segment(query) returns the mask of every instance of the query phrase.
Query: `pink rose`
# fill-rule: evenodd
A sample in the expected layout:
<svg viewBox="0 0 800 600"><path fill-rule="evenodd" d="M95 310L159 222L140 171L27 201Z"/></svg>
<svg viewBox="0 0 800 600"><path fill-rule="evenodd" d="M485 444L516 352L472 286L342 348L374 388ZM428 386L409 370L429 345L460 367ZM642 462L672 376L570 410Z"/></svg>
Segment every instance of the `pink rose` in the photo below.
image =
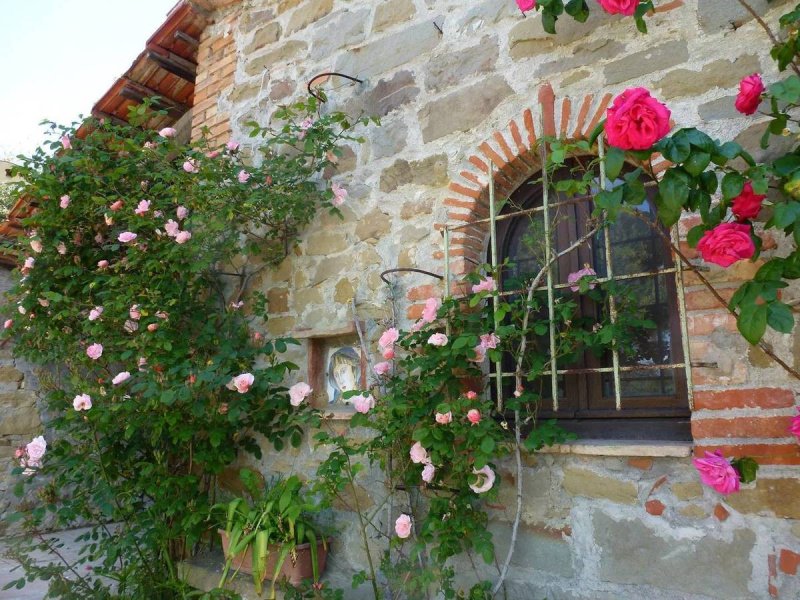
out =
<svg viewBox="0 0 800 600"><path fill-rule="evenodd" d="M38 436L26 445L26 451L29 459L38 463L43 457L46 451L47 445L46 441L42 436Z"/></svg>
<svg viewBox="0 0 800 600"><path fill-rule="evenodd" d="M60 208L65 209L69 206L71 200L69 195L62 195L60 198Z"/></svg>
<svg viewBox="0 0 800 600"><path fill-rule="evenodd" d="M497 287L495 282L491 276L488 276L480 281L478 284L472 286L472 293L479 293L484 291L491 292L496 291Z"/></svg>
<svg viewBox="0 0 800 600"><path fill-rule="evenodd" d="M431 462L426 449L422 446L420 442L415 442L410 449L409 454L411 459L413 463L418 464L427 464Z"/></svg>
<svg viewBox="0 0 800 600"><path fill-rule="evenodd" d="M150 332L156 332L159 327L160 326L156 323L151 323L147 325L147 330Z"/></svg>
<svg viewBox="0 0 800 600"><path fill-rule="evenodd" d="M435 421L439 424L448 424L452 422L452 412L442 413L435 413Z"/></svg>
<svg viewBox="0 0 800 600"><path fill-rule="evenodd" d="M118 385L130 379L131 375L129 371L124 371L117 374L112 380L112 385Z"/></svg>
<svg viewBox="0 0 800 600"><path fill-rule="evenodd" d="M732 200L732 211L738 221L743 221L749 219L753 219L758 216L763 201L767 195L754 194L751 181L747 181L744 185L741 193Z"/></svg>
<svg viewBox="0 0 800 600"><path fill-rule="evenodd" d="M188 209L184 206L179 206L176 211L177 218L180 220L185 219L188 215Z"/></svg>
<svg viewBox="0 0 800 600"><path fill-rule="evenodd" d="M87 356L92 359L95 360L99 359L102 355L103 351L103 344L95 343L87 347L86 352Z"/></svg>
<svg viewBox="0 0 800 600"><path fill-rule="evenodd" d="M63 148L68 150L72 148L71 141L69 136L65 134L60 138Z"/></svg>
<svg viewBox="0 0 800 600"><path fill-rule="evenodd" d="M441 301L437 298L427 298L423 311L421 320L425 323L431 323L436 319L438 311L441 306Z"/></svg>
<svg viewBox="0 0 800 600"><path fill-rule="evenodd" d="M488 491L492 488L496 478L496 476L492 469L487 464L484 467L478 470L473 469L473 475L477 475L477 481L468 485L474 493L480 494Z"/></svg>
<svg viewBox="0 0 800 600"><path fill-rule="evenodd" d="M478 395L475 391L468 391L465 395L467 399L472 400L473 400L477 399Z"/></svg>
<svg viewBox="0 0 800 600"><path fill-rule="evenodd" d="M233 385L237 391L241 394L246 393L254 382L254 376L250 373L244 373L236 376L232 379Z"/></svg>
<svg viewBox="0 0 800 600"><path fill-rule="evenodd" d="M333 183L331 186L331 189L334 195L332 202L333 206L338 207L343 205L348 195L348 191L337 183Z"/></svg>
<svg viewBox="0 0 800 600"><path fill-rule="evenodd" d="M639 4L639 0L597 0L605 12L612 14L621 14L627 16L633 16Z"/></svg>
<svg viewBox="0 0 800 600"><path fill-rule="evenodd" d="M145 214L145 213L149 211L151 202L146 200L141 200L138 204L136 209L134 211L135 214L141 216Z"/></svg>
<svg viewBox="0 0 800 600"><path fill-rule="evenodd" d="M67 253L67 249L65 244L63 242L59 242L59 243L56 248L59 255L64 255Z"/></svg>
<svg viewBox="0 0 800 600"><path fill-rule="evenodd" d="M448 343L448 339L446 335L442 333L435 333L429 337L427 343L432 345L441 347L446 345Z"/></svg>
<svg viewBox="0 0 800 600"><path fill-rule="evenodd" d="M205 153L206 158L213 159L217 158L220 154L220 151L216 150L212 151L210 151Z"/></svg>
<svg viewBox="0 0 800 600"><path fill-rule="evenodd" d="M427 483L431 483L433 479L435 472L435 466L429 463L424 465L421 475L422 480Z"/></svg>
<svg viewBox="0 0 800 600"><path fill-rule="evenodd" d="M314 123L314 121L311 117L307 117L299 124L299 128L303 131L306 131L312 127Z"/></svg>
<svg viewBox="0 0 800 600"><path fill-rule="evenodd" d="M384 359L390 360L394 358L395 358L395 353L393 349L394 348L388 348L383 351L382 355Z"/></svg>
<svg viewBox="0 0 800 600"><path fill-rule="evenodd" d="M244 305L244 301L240 301L236 302L231 302L229 307L233 310L237 310L241 309Z"/></svg>
<svg viewBox="0 0 800 600"><path fill-rule="evenodd" d="M793 435L798 438L798 442L800 442L800 407L797 406L798 414L792 417L789 429L789 432Z"/></svg>
<svg viewBox="0 0 800 600"><path fill-rule="evenodd" d="M90 396L87 394L81 394L74 397L73 404L74 410L79 411L88 410L92 408L92 402Z"/></svg>
<svg viewBox="0 0 800 600"><path fill-rule="evenodd" d="M17 311L18 309L19 314L24 315L27 313L27 309L23 306L19 305Z"/></svg>
<svg viewBox="0 0 800 600"><path fill-rule="evenodd" d="M8 329L12 327L13 325L13 319L6 319L4 323L4 329Z"/></svg>
<svg viewBox="0 0 800 600"><path fill-rule="evenodd" d="M411 520L409 516L405 514L401 514L396 520L395 525L395 531L398 537L405 539L409 537L411 533L412 525Z"/></svg>
<svg viewBox="0 0 800 600"><path fill-rule="evenodd" d="M371 394L365 395L358 395L351 398L351 401L356 411L364 414L368 413L370 409L374 408L375 404L375 400Z"/></svg>
<svg viewBox="0 0 800 600"><path fill-rule="evenodd" d="M24 273L29 271L34 268L35 262L35 258L31 257L26 257L26 258L23 264L22 270Z"/></svg>
<svg viewBox="0 0 800 600"><path fill-rule="evenodd" d="M241 183L246 183L250 177L250 174L246 171L244 170L240 170L237 176L238 181Z"/></svg>
<svg viewBox="0 0 800 600"><path fill-rule="evenodd" d="M32 240L31 239L30 244L32 250L37 253L41 253L43 249L43 245L41 241L37 240Z"/></svg>
<svg viewBox="0 0 800 600"><path fill-rule="evenodd" d="M467 413L467 418L470 423L474 425L481 421L481 414L479 410L475 409L470 409Z"/></svg>
<svg viewBox="0 0 800 600"><path fill-rule="evenodd" d="M38 300L37 300L40 306L45 307L49 307L50 303L49 300L48 300L44 298L38 298Z"/></svg>
<svg viewBox="0 0 800 600"><path fill-rule="evenodd" d="M198 173L199 169L194 159L187 159L183 164L183 170L188 173Z"/></svg>
<svg viewBox="0 0 800 600"><path fill-rule="evenodd" d="M721 266L727 267L738 261L751 258L755 252L755 245L750 234L750 227L744 224L732 223L722 223L713 229L705 232L697 245L697 249L701 254L704 260Z"/></svg>
<svg viewBox="0 0 800 600"><path fill-rule="evenodd" d="M104 214L104 221L106 225L110 227L111 226L113 225L114 221L113 217L110 216L106 214L105 216Z"/></svg>
<svg viewBox="0 0 800 600"><path fill-rule="evenodd" d="M735 108L743 114L748 115L755 113L761 101L761 96L766 89L758 72L743 78L740 82L738 93L735 102Z"/></svg>
<svg viewBox="0 0 800 600"><path fill-rule="evenodd" d="M391 362L381 362L374 365L373 370L377 375L382 376L388 373L391 369Z"/></svg>
<svg viewBox="0 0 800 600"><path fill-rule="evenodd" d="M378 341L379 346L383 349L389 348L393 346L395 342L399 339L399 331L393 327L386 330L381 336Z"/></svg>
<svg viewBox="0 0 800 600"><path fill-rule="evenodd" d="M129 311L129 315L131 319L135 320L139 320L141 317L141 313L140 308L138 304L135 304L130 307Z"/></svg>
<svg viewBox="0 0 800 600"><path fill-rule="evenodd" d="M139 371L144 371L147 365L147 359L144 357L139 357L137 364Z"/></svg>
<svg viewBox="0 0 800 600"><path fill-rule="evenodd" d="M160 319L164 320L168 319L169 315L167 312L163 311L157 311L155 314L156 317Z"/></svg>
<svg viewBox="0 0 800 600"><path fill-rule="evenodd" d="M117 240L123 243L127 243L133 241L137 238L137 234L132 232L126 231L127 232L120 233Z"/></svg>
<svg viewBox="0 0 800 600"><path fill-rule="evenodd" d="M596 277L596 272L590 267L586 266L586 267L577 271L568 274L567 283L572 284L576 284L584 277ZM580 289L580 285L571 285L570 290L577 293ZM592 282L589 285L589 289L593 289L596 287L596 283Z"/></svg>
<svg viewBox="0 0 800 600"><path fill-rule="evenodd" d="M487 349L496 349L498 344L501 342L500 338L492 332L491 333L480 335L480 345Z"/></svg>
<svg viewBox="0 0 800 600"><path fill-rule="evenodd" d="M312 393L312 389L306 382L298 382L289 388L290 405L297 407Z"/></svg>
<svg viewBox="0 0 800 600"><path fill-rule="evenodd" d="M695 467L698 471L702 482L711 487L718 492L725 495L738 491L740 487L740 481L739 474L718 449L715 453L705 452L705 458L693 458L692 461Z"/></svg>
<svg viewBox="0 0 800 600"><path fill-rule="evenodd" d="M123 326L124 331L129 333L133 333L137 331L140 325L134 320L126 320Z"/></svg>
<svg viewBox="0 0 800 600"><path fill-rule="evenodd" d="M119 211L123 206L124 202L120 199L111 204L109 208L112 211Z"/></svg>
<svg viewBox="0 0 800 600"><path fill-rule="evenodd" d="M175 137L177 133L176 129L175 129L171 127L166 127L162 129L157 133L162 137L169 138L171 138Z"/></svg>
<svg viewBox="0 0 800 600"><path fill-rule="evenodd" d="M189 240L192 236L191 232L187 231L179 231L175 237L175 243L182 244Z"/></svg>
<svg viewBox="0 0 800 600"><path fill-rule="evenodd" d="M226 147L228 151L232 152L236 152L239 148L239 144L233 140L229 140L226 144Z"/></svg>
<svg viewBox="0 0 800 600"><path fill-rule="evenodd" d="M88 317L89 321L94 321L100 318L104 310L103 306L97 306L90 310Z"/></svg>
<svg viewBox="0 0 800 600"><path fill-rule="evenodd" d="M473 348L475 356L469 360L476 363L481 363L485 360L486 356L486 347L481 344L479 344Z"/></svg>
<svg viewBox="0 0 800 600"><path fill-rule="evenodd" d="M523 13L531 10L535 8L536 4L536 0L516 0L517 6Z"/></svg>
<svg viewBox="0 0 800 600"><path fill-rule="evenodd" d="M625 150L641 150L648 149L659 140L668 134L670 127L670 111L666 106L653 98L645 88L629 88L615 98L613 104L607 111L607 119L605 127L606 135L610 145Z"/></svg>
<svg viewBox="0 0 800 600"><path fill-rule="evenodd" d="M169 237L176 237L179 232L180 228L180 224L171 219L169 219L166 223L164 227L166 232Z"/></svg>
<svg viewBox="0 0 800 600"><path fill-rule="evenodd" d="M103 269L107 268L109 265L109 261L107 260L99 260L97 264L98 268Z"/></svg>

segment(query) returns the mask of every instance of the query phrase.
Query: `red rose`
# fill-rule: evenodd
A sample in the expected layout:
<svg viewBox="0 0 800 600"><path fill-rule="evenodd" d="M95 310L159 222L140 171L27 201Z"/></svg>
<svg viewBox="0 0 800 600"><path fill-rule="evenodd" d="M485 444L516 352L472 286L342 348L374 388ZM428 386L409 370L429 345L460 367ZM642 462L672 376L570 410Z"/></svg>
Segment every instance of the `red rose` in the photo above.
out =
<svg viewBox="0 0 800 600"><path fill-rule="evenodd" d="M705 261L727 267L740 260L751 258L755 252L755 246L750 234L750 227L744 224L732 223L723 223L705 233L696 246Z"/></svg>
<svg viewBox="0 0 800 600"><path fill-rule="evenodd" d="M516 0L517 5L522 12L525 12L534 9L536 5L536 0Z"/></svg>
<svg viewBox="0 0 800 600"><path fill-rule="evenodd" d="M597 0L605 12L612 14L622 14L628 16L633 16L640 0Z"/></svg>
<svg viewBox="0 0 800 600"><path fill-rule="evenodd" d="M761 78L757 72L744 78L740 81L738 94L735 101L735 106L737 110L743 114L748 115L755 113L761 101L761 94L765 91L765 87Z"/></svg>
<svg viewBox="0 0 800 600"><path fill-rule="evenodd" d="M671 113L665 105L653 98L645 88L629 88L615 98L612 106L608 109L605 130L608 141L612 146L625 150L642 150L650 148L653 144L665 136L670 130L669 122Z"/></svg>
<svg viewBox="0 0 800 600"><path fill-rule="evenodd" d="M763 200L765 199L766 195L754 194L751 182L747 181L744 185L741 193L732 200L732 213L736 216L737 220L741 221L754 218L759 214Z"/></svg>

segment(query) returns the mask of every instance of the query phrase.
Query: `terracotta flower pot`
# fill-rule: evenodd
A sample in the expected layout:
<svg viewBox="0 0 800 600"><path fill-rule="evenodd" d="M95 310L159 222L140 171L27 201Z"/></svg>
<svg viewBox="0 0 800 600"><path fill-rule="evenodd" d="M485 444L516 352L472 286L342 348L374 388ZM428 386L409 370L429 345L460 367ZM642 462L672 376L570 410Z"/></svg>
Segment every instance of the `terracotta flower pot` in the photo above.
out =
<svg viewBox="0 0 800 600"><path fill-rule="evenodd" d="M281 567L278 579L287 579L292 585L297 586L305 579L313 579L313 572L311 554L311 544L307 543L295 546L296 561L293 561L292 553L288 554ZM252 553L250 547L246 551L233 557L231 564L231 568L245 573L252 574ZM270 544L264 576L264 580L272 580L281 546L276 544ZM318 573L321 576L325 569L327 558L329 542L324 544L321 538L317 543L317 551ZM224 530L218 530L221 538L224 555L228 558L229 539Z"/></svg>

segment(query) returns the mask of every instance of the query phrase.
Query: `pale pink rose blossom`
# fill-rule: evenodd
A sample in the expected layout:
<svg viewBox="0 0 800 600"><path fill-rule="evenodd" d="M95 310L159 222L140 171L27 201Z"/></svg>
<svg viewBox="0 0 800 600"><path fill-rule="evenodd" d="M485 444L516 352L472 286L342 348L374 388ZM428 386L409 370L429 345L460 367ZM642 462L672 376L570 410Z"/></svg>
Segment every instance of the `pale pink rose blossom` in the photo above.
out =
<svg viewBox="0 0 800 600"><path fill-rule="evenodd" d="M136 304L135 304L130 307L129 312L129 317L134 320L139 320L141 317L140 305Z"/></svg>
<svg viewBox="0 0 800 600"><path fill-rule="evenodd" d="M422 446L420 442L415 442L410 449L409 454L411 459L413 463L418 464L427 464L431 462L426 449Z"/></svg>
<svg viewBox="0 0 800 600"><path fill-rule="evenodd" d="M153 214L155 218L160 218L163 216L163 212L159 210L155 210Z"/></svg>
<svg viewBox="0 0 800 600"><path fill-rule="evenodd" d="M244 301L239 300L241 301L235 302L231 302L229 307L233 310L237 310L241 309L244 305Z"/></svg>
<svg viewBox="0 0 800 600"><path fill-rule="evenodd" d="M159 327L160 326L156 323L151 323L147 325L147 330L150 332L156 332Z"/></svg>
<svg viewBox="0 0 800 600"><path fill-rule="evenodd" d="M134 320L129 319L124 322L123 329L129 333L133 333L138 330L139 324Z"/></svg>
<svg viewBox="0 0 800 600"><path fill-rule="evenodd" d="M65 135L61 136L60 140L64 149L68 149L66 150L72 149L71 140L69 136L65 134Z"/></svg>
<svg viewBox="0 0 800 600"><path fill-rule="evenodd" d="M241 183L245 183L249 180L250 176L250 174L246 171L247 170L241 169L237 175L237 180Z"/></svg>
<svg viewBox="0 0 800 600"><path fill-rule="evenodd" d="M25 446L20 446L15 449L14 455L16 459L20 459L24 457L26 453L26 451Z"/></svg>
<svg viewBox="0 0 800 600"><path fill-rule="evenodd" d="M112 385L118 385L128 380L131 376L130 372L126 371L122 371L115 376L112 380Z"/></svg>
<svg viewBox="0 0 800 600"><path fill-rule="evenodd" d="M174 221L175 220L169 219L164 226L165 231L169 237L176 237L180 229L180 224Z"/></svg>
<svg viewBox="0 0 800 600"><path fill-rule="evenodd" d="M65 244L63 243L65 242L59 242L59 243L56 248L59 255L64 255L67 253L67 249Z"/></svg>
<svg viewBox="0 0 800 600"><path fill-rule="evenodd" d="M328 151L327 150L326 155L327 160L333 164L338 164L339 160L338 158L333 151Z"/></svg>
<svg viewBox="0 0 800 600"><path fill-rule="evenodd" d="M364 394L355 396L350 399L354 407L357 412L365 414L369 412L375 405L375 399L371 394L363 395Z"/></svg>
<svg viewBox="0 0 800 600"><path fill-rule="evenodd" d="M104 214L104 221L107 226L112 226L114 222L114 220L112 216L106 214L105 216Z"/></svg>
<svg viewBox="0 0 800 600"><path fill-rule="evenodd" d="M486 347L481 344L479 344L473 348L475 354L474 358L468 360L472 362L481 363L485 360L486 356Z"/></svg>
<svg viewBox="0 0 800 600"><path fill-rule="evenodd" d="M87 356L92 359L95 360L99 359L102 355L103 351L103 346L99 343L94 343L87 347L86 352Z"/></svg>
<svg viewBox="0 0 800 600"><path fill-rule="evenodd" d="M481 421L481 414L479 410L475 409L470 409L467 413L467 418L470 423L474 425Z"/></svg>
<svg viewBox="0 0 800 600"><path fill-rule="evenodd" d="M254 381L254 376L250 373L242 373L242 374L235 376L232 381L235 388L240 394L244 394L249 390L252 385Z"/></svg>
<svg viewBox="0 0 800 600"><path fill-rule="evenodd" d="M30 244L32 250L37 253L41 253L43 249L43 245L41 241L37 240L32 240L31 239Z"/></svg>
<svg viewBox="0 0 800 600"><path fill-rule="evenodd" d="M497 335L492 332L491 333L480 335L480 345L487 349L496 349L501 340Z"/></svg>
<svg viewBox="0 0 800 600"><path fill-rule="evenodd" d="M124 204L123 200L119 199L118 199L109 206L110 210L115 212L120 210L123 206Z"/></svg>
<svg viewBox="0 0 800 600"><path fill-rule="evenodd" d="M105 309L101 306L97 306L89 311L88 320L93 321L98 320L102 314Z"/></svg>
<svg viewBox="0 0 800 600"><path fill-rule="evenodd" d="M405 514L401 514L396 520L395 525L395 531L398 537L404 539L408 538L411 535L412 525L410 516Z"/></svg>
<svg viewBox="0 0 800 600"><path fill-rule="evenodd" d="M567 283L572 284L579 284L577 285L571 285L570 290L577 293L580 289L579 282L584 277L596 277L596 272L591 267L587 266L586 267L577 271L568 274ZM596 286L596 282L590 282L588 288L593 290Z"/></svg>
<svg viewBox="0 0 800 600"><path fill-rule="evenodd" d="M373 370L377 375L382 376L387 374L391 369L391 363L384 361L385 362L380 362L374 365Z"/></svg>
<svg viewBox="0 0 800 600"><path fill-rule="evenodd" d="M175 128L170 127L166 127L162 129L157 133L162 137L167 138L172 138L176 136L177 132Z"/></svg>
<svg viewBox="0 0 800 600"><path fill-rule="evenodd" d="M435 473L435 468L433 464L428 463L424 465L421 475L422 480L428 483L432 483Z"/></svg>
<svg viewBox="0 0 800 600"><path fill-rule="evenodd" d="M24 315L28 312L27 311L25 307L20 305L17 310L18 310L19 314Z"/></svg>
<svg viewBox="0 0 800 600"><path fill-rule="evenodd" d="M109 265L109 261L107 260L99 260L97 264L98 268L103 269L107 268Z"/></svg>
<svg viewBox="0 0 800 600"><path fill-rule="evenodd" d="M210 159L214 159L218 157L220 155L220 151L216 150L206 152L205 156Z"/></svg>
<svg viewBox="0 0 800 600"><path fill-rule="evenodd" d="M199 169L194 159L187 159L183 164L183 170L188 173L198 173Z"/></svg>
<svg viewBox="0 0 800 600"><path fill-rule="evenodd" d="M26 257L21 270L24 275L31 271L34 267L35 263L35 258L31 257Z"/></svg>
<svg viewBox="0 0 800 600"><path fill-rule="evenodd" d="M446 345L448 343L448 339L446 335L442 333L435 333L429 337L427 343L432 345L441 347Z"/></svg>
<svg viewBox="0 0 800 600"><path fill-rule="evenodd" d="M119 234L118 241L123 243L127 243L133 241L138 237L136 233L126 231Z"/></svg>
<svg viewBox="0 0 800 600"><path fill-rule="evenodd" d="M175 242L178 244L182 244L189 240L192 236L191 232L187 231L179 231L175 237Z"/></svg>
<svg viewBox="0 0 800 600"><path fill-rule="evenodd" d="M299 382L289 387L289 394L290 404L295 407L300 406L305 399L312 393L312 389L306 382Z"/></svg>
<svg viewBox="0 0 800 600"><path fill-rule="evenodd" d="M437 298L430 298L426 300L425 306L422 313L421 321L424 323L431 323L436 319L438 310L441 306L441 301Z"/></svg>
<svg viewBox="0 0 800 600"><path fill-rule="evenodd" d="M69 206L71 200L69 195L61 195L59 204L60 208L65 209Z"/></svg>
<svg viewBox="0 0 800 600"><path fill-rule="evenodd" d="M46 452L47 444L43 436L38 436L26 445L26 450L29 460L39 463Z"/></svg>
<svg viewBox="0 0 800 600"><path fill-rule="evenodd" d="M797 406L798 414L792 417L789 429L789 432L797 438L800 443L800 407Z"/></svg>
<svg viewBox="0 0 800 600"><path fill-rule="evenodd" d="M157 311L155 314L156 317L161 319L164 320L168 319L169 316L167 312L163 311Z"/></svg>
<svg viewBox="0 0 800 600"><path fill-rule="evenodd" d="M496 291L497 287L495 281L491 276L487 276L487 277L483 279L477 284L472 286L472 292L474 293L485 292L491 292Z"/></svg>
<svg viewBox="0 0 800 600"><path fill-rule="evenodd" d="M179 206L176 211L176 215L179 220L185 219L188 215L188 209L184 206Z"/></svg>
<svg viewBox="0 0 800 600"><path fill-rule="evenodd" d="M379 346L383 349L390 348L396 343L399 338L399 331L394 327L393 327L386 330L381 336L378 341Z"/></svg>
<svg viewBox="0 0 800 600"><path fill-rule="evenodd" d="M448 411L450 412L445 413L441 413L437 412L435 415L435 421L439 424L448 424L452 422L452 412Z"/></svg>
<svg viewBox="0 0 800 600"><path fill-rule="evenodd" d="M333 183L331 187L334 197L331 202L332 202L333 206L338 207L344 204L348 196L348 191L343 187L337 183Z"/></svg>
<svg viewBox="0 0 800 600"><path fill-rule="evenodd" d="M146 369L147 363L147 359L144 357L139 357L137 364L139 371L143 371Z"/></svg>
<svg viewBox="0 0 800 600"><path fill-rule="evenodd" d="M235 152L237 151L239 147L239 143L236 142L232 140L229 140L226 144L226 149L231 152Z"/></svg>
<svg viewBox="0 0 800 600"><path fill-rule="evenodd" d="M134 211L135 214L141 216L150 210L151 201L146 200L142 200L138 203L137 207Z"/></svg>
<svg viewBox="0 0 800 600"><path fill-rule="evenodd" d="M474 493L480 494L491 490L495 482L496 476L493 470L486 464L482 469L473 469L473 474L479 477L475 484L468 484Z"/></svg>
<svg viewBox="0 0 800 600"><path fill-rule="evenodd" d="M13 325L13 319L7 319L4 323L4 329L8 329L12 327Z"/></svg>
<svg viewBox="0 0 800 600"><path fill-rule="evenodd" d="M92 408L92 402L90 396L87 394L81 394L76 396L73 400L73 408L77 411L83 411L88 410Z"/></svg>
<svg viewBox="0 0 800 600"><path fill-rule="evenodd" d="M312 127L314 122L311 117L306 117L299 125L300 131L298 134L298 139L303 140L306 135L308 130Z"/></svg>
<svg viewBox="0 0 800 600"><path fill-rule="evenodd" d="M385 349L382 354L383 358L387 360L391 360L391 359L395 358L395 354L394 349L390 347L390 348Z"/></svg>
<svg viewBox="0 0 800 600"><path fill-rule="evenodd" d="M143 147L146 149L153 149L157 147L157 144L153 142L148 141L144 143Z"/></svg>
<svg viewBox="0 0 800 600"><path fill-rule="evenodd" d="M692 461L695 467L699 472L702 483L711 487L718 492L724 495L739 491L740 485L740 479L739 474L727 459L725 459L721 452L718 450L713 453L709 452L705 452L705 458L693 458Z"/></svg>

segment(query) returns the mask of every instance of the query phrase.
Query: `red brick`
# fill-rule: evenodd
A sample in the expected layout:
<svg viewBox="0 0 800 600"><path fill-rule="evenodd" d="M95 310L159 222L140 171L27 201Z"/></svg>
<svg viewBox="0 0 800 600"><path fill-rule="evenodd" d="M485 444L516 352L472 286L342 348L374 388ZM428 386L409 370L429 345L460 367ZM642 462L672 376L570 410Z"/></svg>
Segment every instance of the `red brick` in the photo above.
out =
<svg viewBox="0 0 800 600"><path fill-rule="evenodd" d="M721 503L717 503L713 511L714 515L720 522L724 522L730 515L730 514Z"/></svg>
<svg viewBox="0 0 800 600"><path fill-rule="evenodd" d="M684 5L684 0L673 0L661 5L655 8L655 12L658 13L666 12L680 7Z"/></svg>
<svg viewBox="0 0 800 600"><path fill-rule="evenodd" d="M716 296L706 289L685 292L685 308L690 311L695 310L704 310L725 307L737 289L726 288L728 289L717 289L718 294L725 300L725 303L720 302Z"/></svg>
<svg viewBox="0 0 800 600"><path fill-rule="evenodd" d="M449 189L454 193L473 198L477 199L481 197L481 190L476 190L462 185L454 182L449 183Z"/></svg>
<svg viewBox="0 0 800 600"><path fill-rule="evenodd" d="M409 289L407 293L407 298L410 300L426 300L431 297L436 297L440 296L439 287L431 284L426 284Z"/></svg>
<svg viewBox="0 0 800 600"><path fill-rule="evenodd" d="M732 389L721 391L694 391L694 409L752 408L772 409L793 407L795 401L794 394L790 389L774 388L755 388L751 389Z"/></svg>
<svg viewBox="0 0 800 600"><path fill-rule="evenodd" d="M627 462L629 466L642 470L648 470L652 467L653 463L653 459L649 457L633 457L629 458Z"/></svg>
<svg viewBox="0 0 800 600"><path fill-rule="evenodd" d="M691 424L692 434L695 439L704 438L723 438L727 437L744 438L776 438L787 437L790 419L789 415L779 417L741 417L730 419L713 418L709 419L693 419Z"/></svg>
<svg viewBox="0 0 800 600"><path fill-rule="evenodd" d="M779 562L779 568L783 573L791 575L796 575L798 570L798 566L800 566L800 554L787 549L782 549L780 553Z"/></svg>
<svg viewBox="0 0 800 600"><path fill-rule="evenodd" d="M416 320L420 318L424 309L424 304L415 304L408 307L407 312L407 318L411 320Z"/></svg>
<svg viewBox="0 0 800 600"><path fill-rule="evenodd" d="M737 332L736 318L727 311L720 310L701 314L693 313L687 314L687 328L690 336L694 336L709 335L717 330L722 329L733 332Z"/></svg>
<svg viewBox="0 0 800 600"><path fill-rule="evenodd" d="M666 507L663 503L658 500L650 500L645 503L645 507L647 512L652 515L656 516L660 516L664 511Z"/></svg>

